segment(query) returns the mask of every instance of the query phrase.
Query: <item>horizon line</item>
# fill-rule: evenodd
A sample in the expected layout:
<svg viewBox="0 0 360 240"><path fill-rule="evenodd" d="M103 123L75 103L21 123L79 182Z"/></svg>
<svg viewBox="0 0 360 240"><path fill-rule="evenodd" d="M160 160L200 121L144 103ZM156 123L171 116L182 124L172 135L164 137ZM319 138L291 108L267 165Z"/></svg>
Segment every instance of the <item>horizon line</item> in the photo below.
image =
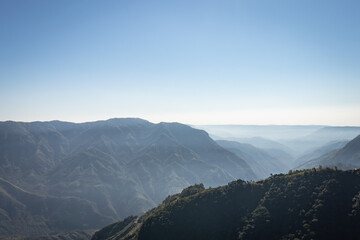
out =
<svg viewBox="0 0 360 240"><path fill-rule="evenodd" d="M152 121L145 118L137 117L114 117L110 118L102 119L81 121L67 120L54 119L44 120L14 120L10 119L4 120L0 120L2 123L6 122L29 123L38 123L59 122L79 124L106 121L117 119L138 119L146 121L154 124L165 123L179 123L193 127L200 126L256 126L263 126L274 127L278 126L283 127L287 126L310 127L360 127L360 125L346 125L324 124L292 124L270 123L259 124L239 123L215 123L217 124L211 123L189 123L178 121Z"/></svg>

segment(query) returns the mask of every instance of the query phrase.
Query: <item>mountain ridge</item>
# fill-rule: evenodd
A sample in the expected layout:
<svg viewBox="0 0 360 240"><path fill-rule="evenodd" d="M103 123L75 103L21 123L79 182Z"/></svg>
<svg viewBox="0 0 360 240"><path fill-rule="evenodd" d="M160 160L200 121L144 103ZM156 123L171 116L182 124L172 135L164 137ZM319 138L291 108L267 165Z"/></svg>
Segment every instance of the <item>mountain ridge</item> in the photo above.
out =
<svg viewBox="0 0 360 240"><path fill-rule="evenodd" d="M178 192L187 186L202 182L208 186L216 187L238 178L249 180L257 178L246 162L234 154L221 147L211 139L205 131L195 129L179 123L164 123L154 124L142 119L126 118L83 123L73 123L57 121L24 123L12 122L0 122L0 177L36 196L51 196L55 198L71 197L80 201L87 201L94 210L88 212L98 212L105 216L105 222L99 220L99 224L105 224L132 214L139 214L155 206L167 196ZM62 229L53 225L52 229L46 227L44 233ZM40 222L46 224L49 219L43 218ZM0 235L9 233L0 229ZM97 221L89 217L89 221Z"/></svg>
<svg viewBox="0 0 360 240"><path fill-rule="evenodd" d="M292 160L291 155L287 160L277 158L272 154L268 152L270 150L266 150L255 147L250 144L246 143L241 143L233 141L217 140L216 142L221 146L228 150L233 152L241 158L245 160L260 178L266 178L271 174L282 173L287 172L290 168Z"/></svg>
<svg viewBox="0 0 360 240"><path fill-rule="evenodd" d="M345 144L342 148L333 150L333 151L324 154L317 158L311 160L299 166L298 169L305 168L309 168L321 166L328 167L337 167L342 169L346 169L359 168L360 166L360 135L359 135L353 139Z"/></svg>

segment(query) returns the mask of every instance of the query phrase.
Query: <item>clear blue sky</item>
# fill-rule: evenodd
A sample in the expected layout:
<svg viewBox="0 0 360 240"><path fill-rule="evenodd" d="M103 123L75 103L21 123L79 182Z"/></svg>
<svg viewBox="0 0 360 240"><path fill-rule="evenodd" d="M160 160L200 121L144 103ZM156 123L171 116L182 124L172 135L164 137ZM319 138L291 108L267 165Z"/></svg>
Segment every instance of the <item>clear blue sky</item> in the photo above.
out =
<svg viewBox="0 0 360 240"><path fill-rule="evenodd" d="M55 119L79 122L118 117L141 117L155 122L164 121L175 121L197 124L305 124L360 125L360 1L338 0L294 0L182 1L153 1L119 0L115 1L31 0L0 0L0 120L30 121Z"/></svg>

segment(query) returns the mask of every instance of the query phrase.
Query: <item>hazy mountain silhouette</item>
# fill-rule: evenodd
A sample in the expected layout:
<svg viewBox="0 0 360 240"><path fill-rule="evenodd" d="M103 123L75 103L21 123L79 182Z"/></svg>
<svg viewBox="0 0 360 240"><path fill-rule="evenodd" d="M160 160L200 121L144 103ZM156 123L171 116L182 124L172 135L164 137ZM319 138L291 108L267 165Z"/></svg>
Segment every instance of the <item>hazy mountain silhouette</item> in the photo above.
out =
<svg viewBox="0 0 360 240"><path fill-rule="evenodd" d="M272 140L263 137L255 136L257 137L245 138L229 138L228 140L234 141L242 143L247 143L252 145L258 148L269 150L267 149L275 149L280 150L287 153L291 155L293 151L292 149L276 141Z"/></svg>
<svg viewBox="0 0 360 240"><path fill-rule="evenodd" d="M341 141L337 142L332 142L323 146L320 147L314 150L312 150L306 153L299 157L294 161L293 166L296 167L301 165L309 161L320 157L323 155L335 150L337 150L345 146L348 142L349 141Z"/></svg>
<svg viewBox="0 0 360 240"><path fill-rule="evenodd" d="M338 127L326 126L328 127L323 127L308 135L304 137L299 138L282 142L283 143L296 151L296 154L299 156L311 151L315 151L316 149L321 147L335 142L345 141L349 141L354 138L360 134L360 127Z"/></svg>
<svg viewBox="0 0 360 240"><path fill-rule="evenodd" d="M337 167L343 169L351 169L360 167L360 135L355 138L349 142L343 147L339 149L331 151L319 157L309 161L299 166L298 169L311 168L320 166L327 167Z"/></svg>
<svg viewBox="0 0 360 240"><path fill-rule="evenodd" d="M212 136L217 140L224 140L235 141L243 143L248 143L258 148L267 149L278 149L286 152L294 157L298 158L308 153L312 152L321 147L336 142L345 141L349 141L360 134L360 127L354 127L342 126L338 127L330 126L306 126L296 125L292 126L282 125L199 125L194 127L206 130Z"/></svg>
<svg viewBox="0 0 360 240"><path fill-rule="evenodd" d="M37 196L42 201L40 196L52 196L51 199L70 198L64 208L46 208L49 213L40 209L38 213L26 212L26 208L16 208L25 210L24 214L29 217L29 224L36 220L34 216L40 216L43 220L37 222L47 224L42 233L64 230L56 224L50 224L51 218L45 217L49 214L61 213L58 217L64 220L64 225L69 224L82 229L92 228L132 214L139 214L155 206L167 196L178 192L186 186L201 182L208 186L217 186L239 178L249 180L257 178L247 163L233 153L221 147L211 139L205 131L199 130L177 123L163 123L155 124L139 119L109 119L111 120L77 124L57 121L24 123L16 122L0 122L0 176L8 182L19 187L33 196ZM87 214L81 214L77 217L72 217L72 210L80 202L84 202L82 210L88 205L88 214L99 214L96 218L88 217L87 221L96 221L83 227L86 222L78 219ZM20 227L17 218L4 218L8 222L0 231L0 236L9 235L13 230L10 226ZM34 233L26 228L17 234ZM1 212L9 212L8 205L3 205ZM4 189L4 196L13 196Z"/></svg>
<svg viewBox="0 0 360 240"><path fill-rule="evenodd" d="M218 140L217 143L221 146L228 150L233 152L241 158L245 160L255 172L255 174L261 178L265 178L271 175L269 174L282 173L287 172L290 168L292 158L290 155L288 159L284 159L284 157L277 158L276 155L280 155L277 153L275 154L269 153L264 150L255 147L249 144L242 143L231 141L222 140Z"/></svg>
<svg viewBox="0 0 360 240"><path fill-rule="evenodd" d="M212 136L217 136L217 140L223 139L225 140L229 140L232 138L250 138L259 136L263 138L273 140L275 141L295 139L307 136L308 135L323 127L324 126L310 125L194 125L195 129L196 128L202 129L206 131Z"/></svg>

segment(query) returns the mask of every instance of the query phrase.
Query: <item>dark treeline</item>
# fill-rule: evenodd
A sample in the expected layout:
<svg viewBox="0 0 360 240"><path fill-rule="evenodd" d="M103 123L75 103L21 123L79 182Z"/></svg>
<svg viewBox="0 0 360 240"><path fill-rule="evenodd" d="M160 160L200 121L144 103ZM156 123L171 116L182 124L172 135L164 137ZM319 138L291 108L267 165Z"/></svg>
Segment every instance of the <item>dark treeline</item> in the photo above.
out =
<svg viewBox="0 0 360 240"><path fill-rule="evenodd" d="M109 226L98 232L93 236L93 240L104 239L111 239L115 236L119 239L137 239L142 240L167 239L275 239L358 239L360 232L360 170L345 171L326 168L298 171L291 171L287 174L274 175L264 180L256 182L248 182L240 180L232 182L222 187L206 189L201 185L197 185L184 189L182 193L168 197L161 205L145 214L139 218L133 217Z"/></svg>

